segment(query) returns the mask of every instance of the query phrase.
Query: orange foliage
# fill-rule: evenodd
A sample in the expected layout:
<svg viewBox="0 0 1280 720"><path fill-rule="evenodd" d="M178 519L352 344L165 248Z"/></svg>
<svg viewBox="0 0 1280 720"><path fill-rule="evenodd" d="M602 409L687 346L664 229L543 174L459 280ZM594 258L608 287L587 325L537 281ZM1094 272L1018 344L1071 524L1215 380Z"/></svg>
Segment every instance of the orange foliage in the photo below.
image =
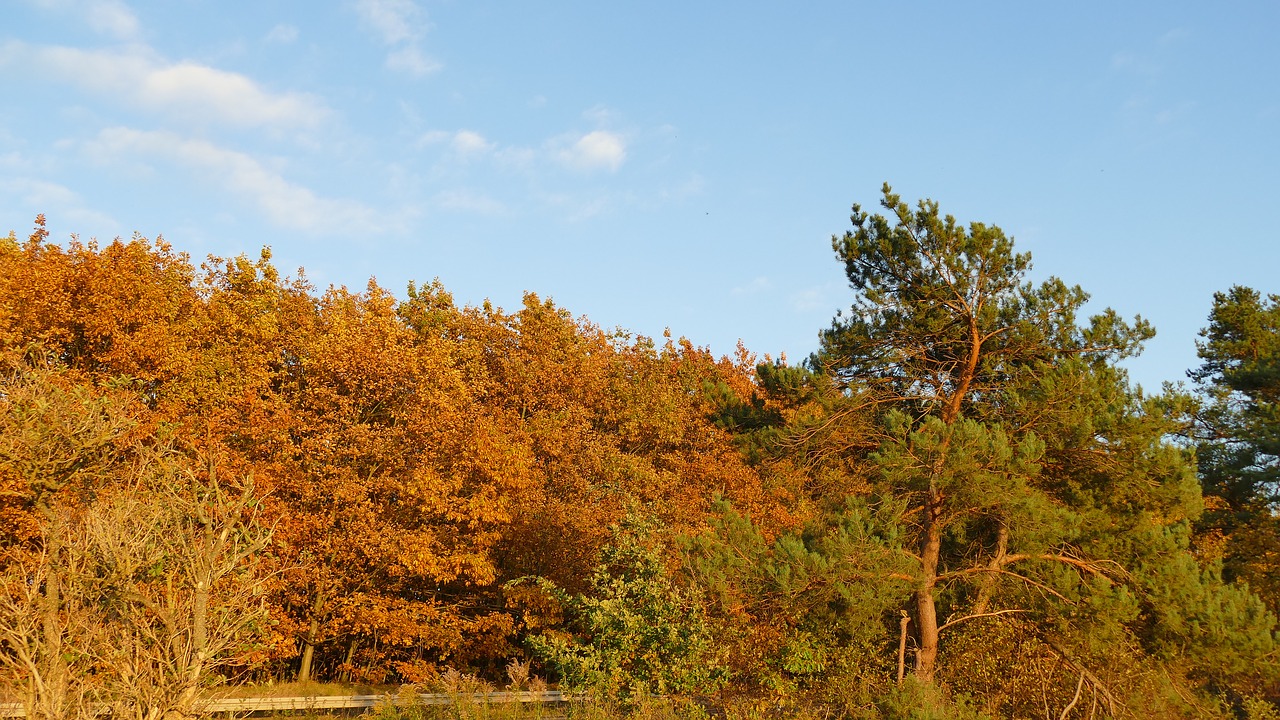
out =
<svg viewBox="0 0 1280 720"><path fill-rule="evenodd" d="M372 282L361 294L334 288L317 297L305 280L282 281L265 250L259 260L210 258L199 270L162 240L52 245L39 225L28 242L0 238L0 350L10 364L33 352L47 354L88 387L125 386L138 396L128 413L144 432L166 434L183 446L218 454L230 473L253 473L275 531L271 552L281 571L276 592L277 663L311 645L318 675L421 680L445 664L500 667L517 650L513 617L501 610L500 585L524 575L543 575L571 590L582 586L612 523L636 508L659 518L672 534L701 528L715 496L723 495L771 528L792 524L790 492L773 488L741 458L728 433L714 425L705 386L719 384L747 401L754 391L753 358L742 349L736 360L719 359L685 341L657 346L649 339L604 330L530 294L514 314L490 306L458 308L439 283L411 288L402 302ZM8 504L0 505L1 542L19 542L33 531L29 509L11 499L12 474L0 473Z"/></svg>

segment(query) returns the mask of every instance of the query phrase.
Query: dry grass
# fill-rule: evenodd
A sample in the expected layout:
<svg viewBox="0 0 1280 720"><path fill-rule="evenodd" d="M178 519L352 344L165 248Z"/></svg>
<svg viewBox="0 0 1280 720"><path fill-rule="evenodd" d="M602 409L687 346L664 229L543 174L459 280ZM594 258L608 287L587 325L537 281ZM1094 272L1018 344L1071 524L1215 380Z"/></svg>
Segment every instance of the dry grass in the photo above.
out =
<svg viewBox="0 0 1280 720"><path fill-rule="evenodd" d="M217 693L217 697L242 698L261 697L265 698L331 696L397 694L401 687L393 685L349 684L351 683L286 682L282 683L245 684L223 689Z"/></svg>

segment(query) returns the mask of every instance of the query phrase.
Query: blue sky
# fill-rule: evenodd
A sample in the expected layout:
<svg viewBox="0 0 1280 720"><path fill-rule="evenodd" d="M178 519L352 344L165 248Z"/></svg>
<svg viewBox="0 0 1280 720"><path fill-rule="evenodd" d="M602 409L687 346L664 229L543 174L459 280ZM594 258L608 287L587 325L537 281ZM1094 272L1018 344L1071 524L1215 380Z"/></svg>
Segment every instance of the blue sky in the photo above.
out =
<svg viewBox="0 0 1280 720"><path fill-rule="evenodd" d="M6 0L0 17L0 232L28 233L36 213L46 213L55 239L159 234L192 256L252 254L268 244L284 272L303 266L314 283L363 287L370 276L402 297L407 281L440 279L460 303L517 306L528 289L600 324L658 337L665 328L724 354L741 338L752 351L801 359L816 347L817 334L852 297L830 250L830 236L846 231L851 202L873 207L885 180L907 199L931 197L956 218L999 224L1033 255L1035 278L1057 275L1093 294L1091 306L1149 318L1160 333L1129 369L1149 389L1197 364L1194 343L1216 292L1238 283L1280 293L1280 236L1274 218L1280 191L1280 5L1272 2L1008 3L648 3L355 0L340 2Z"/></svg>

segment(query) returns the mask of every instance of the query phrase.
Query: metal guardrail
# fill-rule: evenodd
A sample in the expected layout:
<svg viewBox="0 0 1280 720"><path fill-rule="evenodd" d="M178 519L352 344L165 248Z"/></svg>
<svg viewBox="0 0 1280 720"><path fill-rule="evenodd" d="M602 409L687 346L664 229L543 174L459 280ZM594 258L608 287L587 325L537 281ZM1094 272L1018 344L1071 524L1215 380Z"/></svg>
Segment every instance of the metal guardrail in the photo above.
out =
<svg viewBox="0 0 1280 720"><path fill-rule="evenodd" d="M323 696L225 698L198 702L193 710L203 715L223 713L246 714L255 712L366 709L388 704L400 707L418 705L448 705L461 701L480 704L533 703L564 703L567 699L561 691L550 690L539 692L523 691L478 693L465 695L433 694ZM0 704L0 718L25 718L25 711L20 703Z"/></svg>

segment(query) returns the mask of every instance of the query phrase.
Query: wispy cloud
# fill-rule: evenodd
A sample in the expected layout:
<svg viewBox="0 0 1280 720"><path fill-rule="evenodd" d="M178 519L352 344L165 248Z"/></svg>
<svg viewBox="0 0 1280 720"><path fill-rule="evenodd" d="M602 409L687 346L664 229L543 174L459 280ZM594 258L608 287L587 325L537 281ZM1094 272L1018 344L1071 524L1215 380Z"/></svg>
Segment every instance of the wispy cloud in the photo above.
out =
<svg viewBox="0 0 1280 720"><path fill-rule="evenodd" d="M448 188L433 198L433 204L441 209L488 213L507 213L537 205L540 212L550 208L566 222L577 223L607 214L619 207L658 204L699 192L703 181L696 175L675 187L661 187L650 193L636 192L633 188L607 187L600 182L599 173L616 173L629 159L628 139L623 134L606 130L561 133L530 145L506 145L473 129L444 130L435 128L418 136L416 147L434 160L429 169L430 182ZM489 195L478 196L455 190L477 176L494 170L503 176L501 188L510 191L509 180L522 178L529 183L518 198L501 191L496 199Z"/></svg>
<svg viewBox="0 0 1280 720"><path fill-rule="evenodd" d="M841 304L836 300L841 287L839 283L828 283L802 289L791 294L789 299L792 309L797 312L807 314L817 311L832 311Z"/></svg>
<svg viewBox="0 0 1280 720"><path fill-rule="evenodd" d="M611 124L615 122L619 119L619 114L615 110L603 105L597 105L585 110L582 114L583 118L592 122L599 126Z"/></svg>
<svg viewBox="0 0 1280 720"><path fill-rule="evenodd" d="M627 158L626 140L620 134L599 130L583 134L572 133L556 136L543 143L540 149L517 146L500 146L477 132L465 129L456 131L432 130L421 135L416 143L419 148L442 144L449 150L448 157L454 160L469 160L484 156L493 158L499 165L512 169L531 169L538 164L558 165L578 172L590 172L600 170L617 171Z"/></svg>
<svg viewBox="0 0 1280 720"><path fill-rule="evenodd" d="M79 194L66 186L52 181L37 178L18 176L2 176L0 180L0 193L15 199L33 217L39 213L47 213L61 222L104 235L113 235L119 231L120 223L110 215L91 209Z"/></svg>
<svg viewBox="0 0 1280 720"><path fill-rule="evenodd" d="M557 158L566 166L582 171L607 170L615 173L626 160L627 153L625 141L621 135L607 131L597 130L581 136L556 152Z"/></svg>
<svg viewBox="0 0 1280 720"><path fill-rule="evenodd" d="M411 0L359 0L356 5L356 9L362 21L381 35L383 42L390 45L419 39L426 29L425 15L419 6Z"/></svg>
<svg viewBox="0 0 1280 720"><path fill-rule="evenodd" d="M741 296L746 295L755 295L772 289L773 285L769 278L762 276L757 276L746 284L734 287L731 291L732 294Z"/></svg>
<svg viewBox="0 0 1280 720"><path fill-rule="evenodd" d="M116 0L95 0L86 4L85 15L91 27L97 31L121 39L132 39L139 34L139 23L132 10L123 3Z"/></svg>
<svg viewBox="0 0 1280 720"><path fill-rule="evenodd" d="M135 47L119 50L86 50L55 46L33 46L13 41L0 46L0 67L18 67L45 74L58 81L80 87L86 91L116 99L122 103L196 122L212 121L236 126L290 129L315 126L330 113L325 105L313 96L296 92L274 93L266 90L249 77L188 61L168 63L147 49Z"/></svg>
<svg viewBox="0 0 1280 720"><path fill-rule="evenodd" d="M1176 46L1192 35L1185 28L1175 28L1166 32L1151 42L1144 43L1145 49L1138 51L1126 49L1113 53L1110 64L1113 71L1149 79L1158 77L1165 73L1169 62L1176 52Z"/></svg>
<svg viewBox="0 0 1280 720"><path fill-rule="evenodd" d="M564 213L564 221L571 223L580 223L608 213L614 206L614 200L607 195L584 196L577 194L554 193L541 195L539 201L558 208Z"/></svg>
<svg viewBox="0 0 1280 720"><path fill-rule="evenodd" d="M362 23L378 35L383 44L391 47L385 62L387 68L417 76L422 76L436 72L442 68L442 64L424 54L420 46L421 40L430 27L424 11L412 0L360 0L354 5Z"/></svg>
<svg viewBox="0 0 1280 720"><path fill-rule="evenodd" d="M1149 77L1156 76L1163 71L1162 65L1150 56L1125 51L1113 54L1111 60L1111 66L1113 70Z"/></svg>
<svg viewBox="0 0 1280 720"><path fill-rule="evenodd" d="M486 153L493 150L494 144L485 139L482 135L476 132L467 130L463 130L456 133L453 138L452 145L455 151L465 155L471 155L479 153Z"/></svg>
<svg viewBox="0 0 1280 720"><path fill-rule="evenodd" d="M420 137L417 144L421 147L432 145L445 144L454 156L465 159L495 152L496 144L488 140L479 132L464 129L453 132L442 131L438 130L425 133Z"/></svg>
<svg viewBox="0 0 1280 720"><path fill-rule="evenodd" d="M215 181L228 192L235 194L255 205L271 223L278 227L318 234L336 234L375 231L386 227L386 222L375 210L357 201L347 199L320 197L308 188L288 181L280 173L247 154L217 146L207 141L184 138L173 133L117 127L103 130L87 149L99 157L132 159L148 157L179 164Z"/></svg>
<svg viewBox="0 0 1280 720"><path fill-rule="evenodd" d="M290 44L296 41L299 35L298 27L288 24L278 24L269 31L264 38L266 42L278 44Z"/></svg>
<svg viewBox="0 0 1280 720"><path fill-rule="evenodd" d="M94 31L119 40L131 40L136 38L140 31L140 24L132 9L119 0L34 0L33 4L46 9L64 13L82 20Z"/></svg>
<svg viewBox="0 0 1280 720"><path fill-rule="evenodd" d="M404 72L416 76L422 76L437 72L443 67L440 63L424 55L417 46L407 46L388 53L385 62L387 68L394 71Z"/></svg>
<svg viewBox="0 0 1280 720"><path fill-rule="evenodd" d="M662 201L677 200L683 200L700 195L704 191L706 183L701 174L695 172L678 182L660 188L658 194L658 200Z"/></svg>

